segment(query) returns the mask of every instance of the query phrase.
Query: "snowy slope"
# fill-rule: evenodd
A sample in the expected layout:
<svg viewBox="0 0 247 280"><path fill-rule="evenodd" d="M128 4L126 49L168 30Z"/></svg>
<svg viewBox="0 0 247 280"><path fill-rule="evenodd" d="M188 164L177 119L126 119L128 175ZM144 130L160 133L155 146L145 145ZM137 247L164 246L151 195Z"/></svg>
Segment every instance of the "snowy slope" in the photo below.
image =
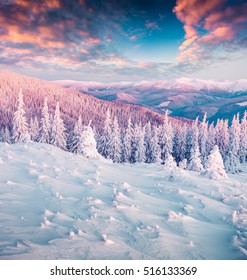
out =
<svg viewBox="0 0 247 280"><path fill-rule="evenodd" d="M214 181L203 177L197 172L177 171L173 174L169 171L165 171L163 166L148 164L131 165L115 164L103 159L90 160L78 155L68 153L49 145L34 143L10 145L0 143L0 259L247 259L247 173L231 176L225 181Z"/></svg>
<svg viewBox="0 0 247 280"><path fill-rule="evenodd" d="M83 116L83 123L88 124L90 120L92 120L92 124L97 130L101 130L104 122L104 116L109 108L113 117L121 115L121 128L127 122L130 114L133 122L140 122L140 118L144 124L149 121L156 123L160 123L162 116L146 108L129 104L115 103L100 100L91 96L79 93L78 91L63 88L53 83L22 75L12 72L4 71L0 71L0 127L11 126L14 112L16 111L16 103L18 94L21 88L22 89L25 105L26 114L28 120L35 115L40 118L45 96L48 99L49 113L53 114L58 100L61 107L61 116L65 122L68 134L73 129L75 122L81 113ZM125 99L129 98L132 102L134 98L120 94L119 97L126 103ZM175 119L171 121L177 122Z"/></svg>

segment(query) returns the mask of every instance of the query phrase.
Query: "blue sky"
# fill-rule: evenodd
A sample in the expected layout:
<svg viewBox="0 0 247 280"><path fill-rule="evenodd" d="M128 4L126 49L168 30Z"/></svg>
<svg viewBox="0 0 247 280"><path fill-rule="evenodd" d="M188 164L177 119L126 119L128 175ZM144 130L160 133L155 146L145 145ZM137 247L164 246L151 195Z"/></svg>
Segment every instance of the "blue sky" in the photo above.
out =
<svg viewBox="0 0 247 280"><path fill-rule="evenodd" d="M34 1L25 0L0 0L0 68L50 80L57 79L85 80L110 82L115 81L164 80L183 76L217 80L246 78L246 51L247 5L245 1L213 0L155 0L151 1L147 0L41 0Z"/></svg>

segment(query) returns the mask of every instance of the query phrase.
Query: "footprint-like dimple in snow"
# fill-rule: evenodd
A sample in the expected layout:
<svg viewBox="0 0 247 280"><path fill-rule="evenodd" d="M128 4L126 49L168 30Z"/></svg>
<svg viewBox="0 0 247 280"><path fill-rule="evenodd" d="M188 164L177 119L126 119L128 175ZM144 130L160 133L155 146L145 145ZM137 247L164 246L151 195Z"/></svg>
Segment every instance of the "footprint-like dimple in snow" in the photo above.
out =
<svg viewBox="0 0 247 280"><path fill-rule="evenodd" d="M200 208L201 209L205 208L205 205L202 201L200 197L196 196L193 195L192 198L192 200L190 201L192 205L196 208Z"/></svg>
<svg viewBox="0 0 247 280"><path fill-rule="evenodd" d="M126 188L127 189L131 188L131 185L126 182L124 182L121 186L123 187L121 188Z"/></svg>

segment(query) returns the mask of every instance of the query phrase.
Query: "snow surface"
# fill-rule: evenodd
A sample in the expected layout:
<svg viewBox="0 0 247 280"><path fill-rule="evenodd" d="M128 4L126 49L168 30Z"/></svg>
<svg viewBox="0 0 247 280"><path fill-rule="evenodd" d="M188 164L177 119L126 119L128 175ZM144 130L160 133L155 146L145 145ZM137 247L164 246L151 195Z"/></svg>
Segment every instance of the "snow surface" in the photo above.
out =
<svg viewBox="0 0 247 280"><path fill-rule="evenodd" d="M165 101L161 103L157 106L157 108L166 107L172 102L168 100L169 101Z"/></svg>
<svg viewBox="0 0 247 280"><path fill-rule="evenodd" d="M247 101L242 101L244 102L237 103L237 105L245 107L246 105L247 107Z"/></svg>
<svg viewBox="0 0 247 280"><path fill-rule="evenodd" d="M178 169L174 172L164 170L164 166L151 164L116 164L104 159L90 160L78 155L66 152L48 144L33 143L9 145L1 142L0 152L0 259L247 259L247 172L229 176L227 180L211 180L202 176L198 172L186 171Z"/></svg>

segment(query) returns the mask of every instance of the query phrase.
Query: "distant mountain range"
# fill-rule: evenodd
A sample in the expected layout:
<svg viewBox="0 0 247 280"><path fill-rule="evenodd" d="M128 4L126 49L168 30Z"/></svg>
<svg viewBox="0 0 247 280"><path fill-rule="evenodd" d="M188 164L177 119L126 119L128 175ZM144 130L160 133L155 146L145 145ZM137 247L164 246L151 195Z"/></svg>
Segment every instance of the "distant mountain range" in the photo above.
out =
<svg viewBox="0 0 247 280"><path fill-rule="evenodd" d="M152 82L144 81L132 83L132 82L107 83L93 82L83 82L67 80L61 81L53 81L58 85L105 100L140 105L145 107L149 107L158 112L161 112L168 109L172 116L194 119L198 116L201 118L206 111L211 122L219 118L231 119L234 114L238 112L243 113L247 108L247 79L243 79L235 81L221 81L205 80L185 78L180 78L170 81L160 81Z"/></svg>

